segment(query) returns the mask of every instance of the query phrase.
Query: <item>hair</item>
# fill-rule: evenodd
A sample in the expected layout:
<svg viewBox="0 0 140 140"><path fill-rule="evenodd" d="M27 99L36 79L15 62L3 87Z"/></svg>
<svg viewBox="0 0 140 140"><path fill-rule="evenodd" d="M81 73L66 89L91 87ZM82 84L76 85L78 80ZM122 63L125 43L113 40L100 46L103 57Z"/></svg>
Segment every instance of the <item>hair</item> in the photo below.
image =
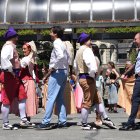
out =
<svg viewBox="0 0 140 140"><path fill-rule="evenodd" d="M52 31L55 35L56 33L58 38L62 38L63 37L64 29L62 27L58 26L54 26L53 28L52 26Z"/></svg>
<svg viewBox="0 0 140 140"><path fill-rule="evenodd" d="M102 63L101 58L98 46L96 44L92 44L92 50L95 56L98 57L98 58L100 62L100 66Z"/></svg>
<svg viewBox="0 0 140 140"><path fill-rule="evenodd" d="M88 37L81 42L80 43L81 46L85 44L83 43L85 43L92 38L89 37L91 36Z"/></svg>
<svg viewBox="0 0 140 140"><path fill-rule="evenodd" d="M111 61L107 63L113 68L115 68L115 66L114 62Z"/></svg>
<svg viewBox="0 0 140 140"><path fill-rule="evenodd" d="M29 45L27 41L26 43L23 44L28 47L29 50L30 48L30 52L32 50L30 45Z"/></svg>

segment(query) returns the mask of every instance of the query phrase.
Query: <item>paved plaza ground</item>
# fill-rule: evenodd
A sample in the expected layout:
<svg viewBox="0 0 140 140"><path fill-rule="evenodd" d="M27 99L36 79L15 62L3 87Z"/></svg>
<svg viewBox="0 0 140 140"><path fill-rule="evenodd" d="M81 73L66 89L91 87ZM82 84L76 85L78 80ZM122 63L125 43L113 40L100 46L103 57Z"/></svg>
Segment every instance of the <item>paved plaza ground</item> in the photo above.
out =
<svg viewBox="0 0 140 140"><path fill-rule="evenodd" d="M1 125L0 128L0 140L140 140L140 130L132 131L119 131L118 129L114 130L115 129L109 129L108 127L104 126L96 130L85 131L80 129L81 127L77 125L77 122L80 122L80 114L75 114L77 115L68 115L68 123L70 127L69 127L66 129L62 129L44 130L40 130L28 129L8 130L2 130ZM112 120L117 126L118 128L120 127L122 122L126 122L128 117L123 111L122 109L119 109L119 113L113 114L115 113L110 113L108 114ZM33 117L32 121L37 123L41 122L44 112L41 111L39 114L34 117ZM10 123L17 123L21 120L19 118L13 115L10 115ZM93 122L95 119L95 113L92 112L89 116L89 122ZM52 122L52 123L56 123L57 121L57 116L53 115ZM2 125L1 115L0 116L0 121ZM137 122L140 121L140 120L137 120Z"/></svg>

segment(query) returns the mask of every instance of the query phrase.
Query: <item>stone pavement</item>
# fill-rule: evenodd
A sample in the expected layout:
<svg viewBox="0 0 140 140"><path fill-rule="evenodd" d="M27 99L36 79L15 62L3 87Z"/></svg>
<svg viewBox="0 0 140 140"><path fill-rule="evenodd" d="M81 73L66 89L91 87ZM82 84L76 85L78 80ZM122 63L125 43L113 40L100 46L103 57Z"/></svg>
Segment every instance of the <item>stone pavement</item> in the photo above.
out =
<svg viewBox="0 0 140 140"><path fill-rule="evenodd" d="M68 115L68 122L70 125L71 126L66 129L62 129L44 130L40 130L28 129L8 130L2 130L1 125L0 126L0 140L140 140L140 130L123 132L118 130L110 129L108 127L104 126L97 130L92 130L88 131L82 130L81 131L80 126L76 126L77 122L80 122L80 114L77 115ZM119 113L116 114L112 113L108 113L108 114L112 120L117 126L119 128L122 122L126 122L128 117L123 111L122 109L119 109ZM34 122L41 122L42 118L44 113L42 112L32 118L33 123ZM19 118L13 115L10 115L10 123L17 123L21 120ZM93 122L95 119L95 113L92 112L89 116L89 122ZM57 116L53 115L52 122L52 123L56 123L57 121ZM0 117L0 123L2 124L1 118L1 114Z"/></svg>

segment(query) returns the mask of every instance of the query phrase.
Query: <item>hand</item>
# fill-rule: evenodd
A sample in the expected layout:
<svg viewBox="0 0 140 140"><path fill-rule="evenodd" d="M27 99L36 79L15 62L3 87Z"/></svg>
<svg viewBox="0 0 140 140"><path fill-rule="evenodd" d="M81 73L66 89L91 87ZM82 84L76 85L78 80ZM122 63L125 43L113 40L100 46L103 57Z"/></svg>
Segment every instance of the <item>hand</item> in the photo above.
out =
<svg viewBox="0 0 140 140"><path fill-rule="evenodd" d="M43 80L42 78L43 83L46 83L46 81L51 74L53 70L54 69L49 69L47 74L43 77Z"/></svg>
<svg viewBox="0 0 140 140"><path fill-rule="evenodd" d="M115 83L115 80L110 80L111 85L112 84Z"/></svg>
<svg viewBox="0 0 140 140"><path fill-rule="evenodd" d="M123 73L121 76L121 79L124 79L125 77L125 75Z"/></svg>

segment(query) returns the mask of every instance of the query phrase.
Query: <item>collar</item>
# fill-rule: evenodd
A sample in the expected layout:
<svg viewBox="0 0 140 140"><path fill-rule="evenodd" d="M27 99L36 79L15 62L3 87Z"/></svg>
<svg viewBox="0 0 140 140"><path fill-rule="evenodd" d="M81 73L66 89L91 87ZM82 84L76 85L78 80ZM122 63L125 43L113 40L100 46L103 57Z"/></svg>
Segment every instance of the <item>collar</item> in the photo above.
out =
<svg viewBox="0 0 140 140"><path fill-rule="evenodd" d="M11 45L16 48L16 45L11 41L6 41L5 45L6 44L7 45Z"/></svg>

